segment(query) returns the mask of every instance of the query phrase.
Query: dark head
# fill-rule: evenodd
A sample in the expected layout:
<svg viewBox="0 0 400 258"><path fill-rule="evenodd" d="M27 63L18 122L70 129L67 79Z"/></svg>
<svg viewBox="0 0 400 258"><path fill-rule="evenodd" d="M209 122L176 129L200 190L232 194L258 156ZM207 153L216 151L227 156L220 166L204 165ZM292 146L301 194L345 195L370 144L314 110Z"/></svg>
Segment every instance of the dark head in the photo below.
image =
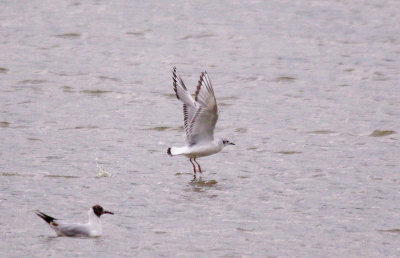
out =
<svg viewBox="0 0 400 258"><path fill-rule="evenodd" d="M103 207L99 205L96 205L92 207L94 213L99 217L104 214L109 214L113 215L114 213L103 209Z"/></svg>
<svg viewBox="0 0 400 258"><path fill-rule="evenodd" d="M221 140L221 141L224 147L228 145L236 145L234 143L229 141L230 140L224 139Z"/></svg>

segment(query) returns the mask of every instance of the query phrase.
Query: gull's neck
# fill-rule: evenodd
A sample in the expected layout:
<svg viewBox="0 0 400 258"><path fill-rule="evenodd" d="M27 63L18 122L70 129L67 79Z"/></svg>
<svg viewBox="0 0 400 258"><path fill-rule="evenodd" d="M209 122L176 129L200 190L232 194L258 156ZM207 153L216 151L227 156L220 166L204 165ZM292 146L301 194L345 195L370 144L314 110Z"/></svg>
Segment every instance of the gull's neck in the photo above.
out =
<svg viewBox="0 0 400 258"><path fill-rule="evenodd" d="M88 225L90 229L91 235L98 236L96 235L101 235L102 231L102 227L100 217L97 216L94 212L92 208L88 211L88 215L89 219Z"/></svg>
<svg viewBox="0 0 400 258"><path fill-rule="evenodd" d="M224 148L224 144L222 143L222 139L215 139L214 142L221 150Z"/></svg>

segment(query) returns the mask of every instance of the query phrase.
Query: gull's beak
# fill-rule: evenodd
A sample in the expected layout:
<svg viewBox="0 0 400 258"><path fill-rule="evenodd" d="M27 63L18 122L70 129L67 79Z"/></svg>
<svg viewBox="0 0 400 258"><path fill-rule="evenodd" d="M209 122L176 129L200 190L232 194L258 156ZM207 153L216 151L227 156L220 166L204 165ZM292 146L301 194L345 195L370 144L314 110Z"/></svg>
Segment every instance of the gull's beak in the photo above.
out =
<svg viewBox="0 0 400 258"><path fill-rule="evenodd" d="M232 145L236 145L234 143L231 142L228 144Z"/></svg>
<svg viewBox="0 0 400 258"><path fill-rule="evenodd" d="M114 215L114 213L106 210L105 211L104 209L103 214L109 214Z"/></svg>

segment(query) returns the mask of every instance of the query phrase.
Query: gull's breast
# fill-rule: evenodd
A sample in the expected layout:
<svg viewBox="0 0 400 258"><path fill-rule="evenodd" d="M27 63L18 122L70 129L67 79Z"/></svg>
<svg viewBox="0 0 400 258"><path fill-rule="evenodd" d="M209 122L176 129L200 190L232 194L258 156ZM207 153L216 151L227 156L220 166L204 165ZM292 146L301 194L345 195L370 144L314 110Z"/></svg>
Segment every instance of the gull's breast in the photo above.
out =
<svg viewBox="0 0 400 258"><path fill-rule="evenodd" d="M212 155L213 154L218 153L221 149L220 147L212 143L208 144L194 145L190 147L185 155L190 158L195 158Z"/></svg>

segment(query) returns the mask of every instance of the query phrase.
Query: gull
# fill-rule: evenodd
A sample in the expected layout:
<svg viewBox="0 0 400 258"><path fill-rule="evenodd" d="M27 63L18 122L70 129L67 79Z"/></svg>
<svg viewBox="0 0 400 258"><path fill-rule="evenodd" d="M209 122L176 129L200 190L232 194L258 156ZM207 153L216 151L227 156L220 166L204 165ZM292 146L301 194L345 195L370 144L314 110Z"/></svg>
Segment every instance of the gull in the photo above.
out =
<svg viewBox="0 0 400 258"><path fill-rule="evenodd" d="M180 147L172 147L168 148L167 152L170 156L183 155L189 158L194 170L194 175L196 175L196 166L193 164L192 159L198 166L199 173L202 173L201 167L195 158L212 155L218 153L226 146L235 144L224 138L214 140L214 130L219 114L216 100L211 82L206 71L201 73L194 99L189 93L181 77L177 75L175 66L173 69L173 87L177 98L183 102L184 126L186 134L186 146Z"/></svg>
<svg viewBox="0 0 400 258"><path fill-rule="evenodd" d="M39 211L34 211L37 215L49 224L51 228L55 231L58 236L77 237L96 237L101 235L102 231L102 227L101 223L100 216L104 214L115 214L105 210L99 205L94 205L88 212L89 220L86 224L73 223L69 223L59 222L59 220L49 216Z"/></svg>

